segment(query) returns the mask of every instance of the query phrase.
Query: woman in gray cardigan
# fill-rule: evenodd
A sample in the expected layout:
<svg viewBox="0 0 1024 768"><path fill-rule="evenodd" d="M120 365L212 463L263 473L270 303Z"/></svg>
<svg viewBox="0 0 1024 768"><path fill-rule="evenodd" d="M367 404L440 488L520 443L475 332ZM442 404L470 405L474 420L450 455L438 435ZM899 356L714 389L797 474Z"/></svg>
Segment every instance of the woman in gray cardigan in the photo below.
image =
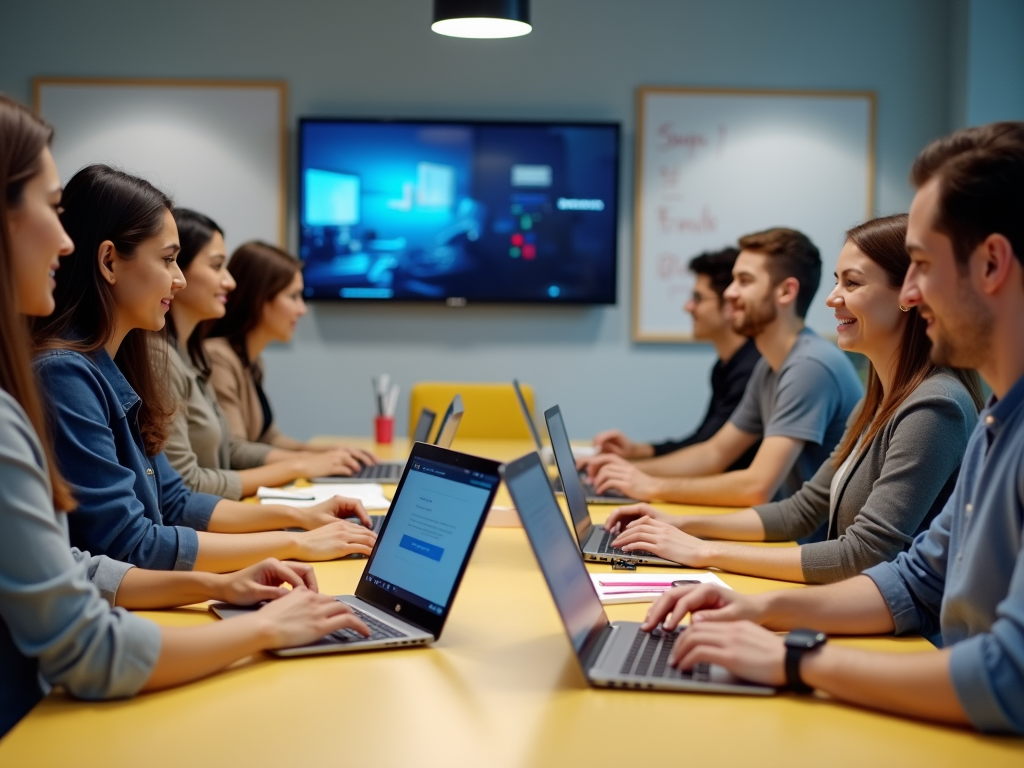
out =
<svg viewBox="0 0 1024 768"><path fill-rule="evenodd" d="M644 503L621 508L611 513L605 527L619 535L612 544L625 550L642 549L691 567L709 567L763 577L813 583L828 583L848 578L877 563L894 559L943 507L954 486L962 457L982 403L980 383L974 372L936 368L931 363L927 324L916 308L900 308L898 294L910 262L904 246L907 216L898 215L872 220L849 231L837 264L836 285L826 302L836 313L840 348L865 355L870 362L866 397L852 414L845 434L827 462L791 498L729 514L685 517L668 514ZM811 534L827 521L827 540L794 547L770 548L703 540L787 541Z"/></svg>
<svg viewBox="0 0 1024 768"><path fill-rule="evenodd" d="M174 212L181 248L177 261L188 283L173 299L164 333L156 334L154 343L164 348L168 363L169 385L178 407L164 451L169 462L190 489L236 500L256 493L259 486L281 486L298 478L349 474L362 466L347 450L312 452L289 450L233 436L219 406L213 387L208 380L210 368L202 343L204 323L223 317L228 294L235 288L235 282L227 268L227 256L222 231L212 219L188 209L176 208Z"/></svg>

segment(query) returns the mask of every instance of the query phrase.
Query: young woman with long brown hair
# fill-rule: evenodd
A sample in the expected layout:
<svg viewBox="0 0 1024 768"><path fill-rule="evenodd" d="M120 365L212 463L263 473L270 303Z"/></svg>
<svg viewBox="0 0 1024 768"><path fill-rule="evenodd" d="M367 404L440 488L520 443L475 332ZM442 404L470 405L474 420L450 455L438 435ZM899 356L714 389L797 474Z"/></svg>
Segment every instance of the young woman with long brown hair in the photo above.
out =
<svg viewBox="0 0 1024 768"><path fill-rule="evenodd" d="M52 131L25 108L0 95L0 489L0 694L0 737L8 731L54 685L63 685L72 695L93 699L115 698L183 683L207 675L259 650L304 643L345 626L366 629L338 600L317 593L311 566L267 561L233 575L151 572L70 548L67 519L76 502L56 467L46 433L44 413L31 371L30 343L25 316L45 316L54 310L52 276L73 247L58 218L61 195L60 178L48 147ZM126 612L124 608L160 608L206 600L219 599L250 604L263 600L274 601L252 615L202 627L166 628ZM290 592L280 586L287 582L297 588Z"/></svg>
<svg viewBox="0 0 1024 768"><path fill-rule="evenodd" d="M173 211L181 249L176 260L188 284L176 294L167 315L166 334L155 339L168 361L169 384L177 406L165 450L169 462L190 489L233 499L255 494L259 486L280 486L297 479L329 475L346 475L362 466L349 452L342 449L315 452L290 450L232 435L209 380L210 364L202 344L205 326L225 315L225 305L236 284L227 267L228 260L222 231L212 219L192 210L177 208Z"/></svg>
<svg viewBox="0 0 1024 768"><path fill-rule="evenodd" d="M35 322L36 370L48 400L58 467L74 489L79 509L70 521L74 545L141 566L157 569L225 571L243 567L268 556L306 560L325 560L355 553L368 554L375 538L366 527L337 519L356 515L367 525L369 519L359 502L338 497L306 510L274 505L251 505L189 490L170 466L163 452L175 406L167 387L167 358L147 333L161 330L174 295L186 284L175 258L179 248L171 201L148 182L102 165L84 167L69 181L61 200L61 222L77 247L57 275L55 292L56 312ZM293 527L306 529L299 533L280 530Z"/></svg>
<svg viewBox="0 0 1024 768"><path fill-rule="evenodd" d="M263 364L260 354L272 342L287 343L291 339L299 320L307 311L303 296L303 280L300 261L284 251L265 243L254 241L238 246L227 265L237 285L228 297L225 315L214 324L204 347L210 361L210 381L233 434L237 438L266 443L277 448L298 451L321 451L342 448L362 464L373 463L375 457L361 449L335 445L305 443L283 434L275 425L272 408L263 388Z"/></svg>
<svg viewBox="0 0 1024 768"><path fill-rule="evenodd" d="M976 373L935 367L930 361L926 324L916 308L900 308L898 295L911 261L904 246L908 216L896 215L872 220L850 230L838 260L835 288L826 301L836 312L840 348L865 355L870 362L866 396L852 415L841 442L827 462L791 498L730 514L694 517L671 515L644 504L622 507L611 514L605 527L618 534L612 545L628 551L639 548L691 567L710 567L757 576L802 582L825 583L850 577L877 563L894 559L938 514L953 489L965 449L982 403L980 383ZM827 540L790 548L768 548L701 540L787 541L810 535L827 521Z"/></svg>

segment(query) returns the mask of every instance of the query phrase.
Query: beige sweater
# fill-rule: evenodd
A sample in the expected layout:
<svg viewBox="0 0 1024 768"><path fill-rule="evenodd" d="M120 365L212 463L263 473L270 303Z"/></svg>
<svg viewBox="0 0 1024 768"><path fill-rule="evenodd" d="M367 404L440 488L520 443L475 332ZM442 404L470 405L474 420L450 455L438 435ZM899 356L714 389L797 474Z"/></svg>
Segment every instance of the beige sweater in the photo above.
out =
<svg viewBox="0 0 1024 768"><path fill-rule="evenodd" d="M226 419L232 435L240 439L274 445L274 438L281 434L272 422L263 432L263 412L252 375L225 338L212 338L204 342L204 349L211 365L210 383L215 391L217 400ZM262 373L262 359L257 359L254 365Z"/></svg>
<svg viewBox="0 0 1024 768"><path fill-rule="evenodd" d="M190 489L237 500L241 497L241 480L236 470L262 466L271 448L267 445L236 438L230 431L213 390L186 356L161 340L167 346L169 383L178 406L170 436L164 450L169 462Z"/></svg>

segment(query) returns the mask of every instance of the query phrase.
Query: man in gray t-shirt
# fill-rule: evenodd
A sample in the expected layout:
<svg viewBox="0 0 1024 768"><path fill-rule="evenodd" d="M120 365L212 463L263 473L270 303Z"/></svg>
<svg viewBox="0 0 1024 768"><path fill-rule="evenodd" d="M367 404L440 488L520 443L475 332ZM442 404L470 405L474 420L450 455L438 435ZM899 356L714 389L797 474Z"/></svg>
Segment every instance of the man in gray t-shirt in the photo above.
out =
<svg viewBox="0 0 1024 768"><path fill-rule="evenodd" d="M848 415L862 396L862 389L853 366L843 352L808 329L804 329L798 336L795 343L779 369L774 371L763 358L755 367L743 397L730 419L739 430L765 437L782 436L803 441L803 447L776 494L777 499L791 496L825 462L843 434Z"/></svg>
<svg viewBox="0 0 1024 768"><path fill-rule="evenodd" d="M590 478L600 494L613 488L635 499L732 506L751 506L790 495L822 465L842 436L848 416L863 393L853 366L838 348L805 328L804 318L820 282L821 264L819 251L804 234L790 229L777 228L745 236L739 240L740 251L733 268L733 281L722 297L731 305L733 330L752 339L762 357L752 375L742 399L728 422L706 441L663 456L630 463L615 455L602 454L587 461ZM748 468L728 472L729 465L761 439L761 444Z"/></svg>

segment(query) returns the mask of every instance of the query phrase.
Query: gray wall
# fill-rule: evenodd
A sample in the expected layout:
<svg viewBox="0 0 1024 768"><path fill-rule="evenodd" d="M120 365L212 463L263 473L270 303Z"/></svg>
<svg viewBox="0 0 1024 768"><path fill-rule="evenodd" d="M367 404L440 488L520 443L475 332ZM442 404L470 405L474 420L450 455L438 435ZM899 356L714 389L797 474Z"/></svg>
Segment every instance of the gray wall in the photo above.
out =
<svg viewBox="0 0 1024 768"><path fill-rule="evenodd" d="M878 92L877 212L905 211L912 197L905 178L913 157L926 142L946 132L964 108L962 53L950 52L964 36L955 19L965 16L959 0L533 0L534 34L512 41L462 41L429 32L431 0L179 0L171 4L126 0L56 1L6 0L0 10L0 90L28 102L33 75L287 79L293 128L299 115L511 118L620 120L623 126L619 304L605 308L314 306L292 344L267 351L268 387L282 428L295 435L370 432L370 375L387 371L405 387L420 379L507 380L515 376L535 386L540 407L562 403L573 436L582 437L614 424L643 439L688 431L704 410L713 351L705 345L635 345L630 340L632 169L635 89L641 85L719 86L763 88L869 89ZM399 408L401 432L407 407L404 396Z"/></svg>

